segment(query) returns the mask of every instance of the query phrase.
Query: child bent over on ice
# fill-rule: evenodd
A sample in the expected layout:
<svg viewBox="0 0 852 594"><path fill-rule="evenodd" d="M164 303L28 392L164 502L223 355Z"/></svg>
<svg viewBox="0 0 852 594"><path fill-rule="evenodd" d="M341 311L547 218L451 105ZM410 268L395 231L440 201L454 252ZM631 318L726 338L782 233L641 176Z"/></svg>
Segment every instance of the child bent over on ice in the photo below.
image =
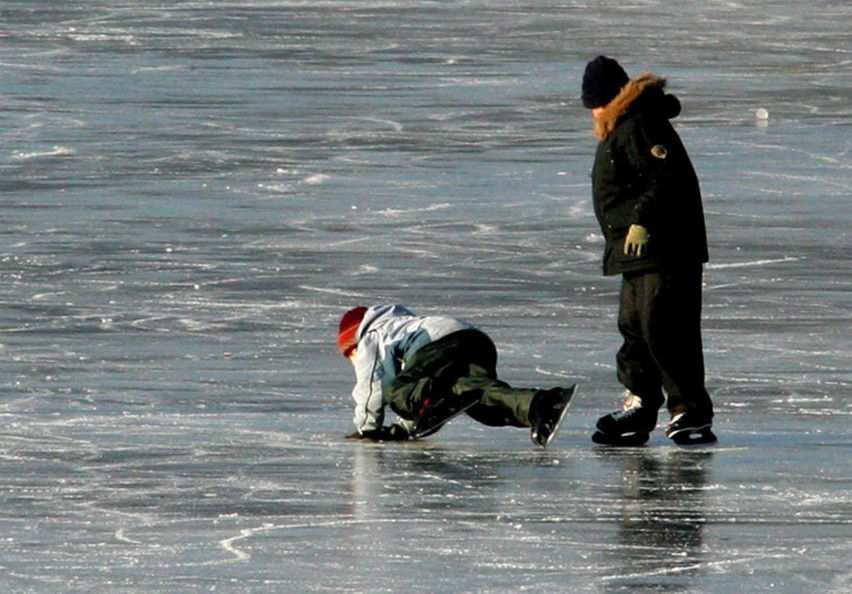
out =
<svg viewBox="0 0 852 594"><path fill-rule="evenodd" d="M342 318L339 326L338 345L342 353L354 365L357 381L352 393L355 404L354 422L357 431L347 438L379 441L408 439L432 434L454 415L464 412L480 423L491 426L530 427L533 442L543 447L550 442L566 412L575 388L542 390L514 388L496 378L497 351L490 338L470 323L448 316L418 316L403 306L396 304L352 308ZM386 404L402 419L400 423L384 426L384 413Z"/></svg>

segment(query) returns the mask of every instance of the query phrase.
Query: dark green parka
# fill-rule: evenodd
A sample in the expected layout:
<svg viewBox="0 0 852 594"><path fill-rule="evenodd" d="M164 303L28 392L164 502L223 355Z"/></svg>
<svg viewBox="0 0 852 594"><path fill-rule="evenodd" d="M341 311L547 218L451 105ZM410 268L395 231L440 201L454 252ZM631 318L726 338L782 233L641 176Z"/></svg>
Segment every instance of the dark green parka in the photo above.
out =
<svg viewBox="0 0 852 594"><path fill-rule="evenodd" d="M606 241L603 267L605 275L649 271L670 271L699 265L709 260L702 203L698 179L682 142L669 121L680 113L680 104L676 97L665 93L665 80L647 72L629 81L596 119L595 132L599 142L592 173L593 200L595 211ZM641 257L624 255L624 241L631 223L641 225L648 229L650 237L646 254Z"/></svg>

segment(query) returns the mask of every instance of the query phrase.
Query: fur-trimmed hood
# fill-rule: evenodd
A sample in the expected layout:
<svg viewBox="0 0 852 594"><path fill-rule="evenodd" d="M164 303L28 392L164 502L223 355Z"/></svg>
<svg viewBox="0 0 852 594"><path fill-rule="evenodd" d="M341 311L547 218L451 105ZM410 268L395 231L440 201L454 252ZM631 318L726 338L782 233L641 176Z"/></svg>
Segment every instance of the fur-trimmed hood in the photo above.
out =
<svg viewBox="0 0 852 594"><path fill-rule="evenodd" d="M679 100L673 95L665 94L666 80L650 72L646 72L633 79L629 80L614 99L606 105L601 113L595 120L595 135L600 140L607 140L615 129L619 120L625 115L638 107L654 112L668 119L672 119L680 114L681 108Z"/></svg>

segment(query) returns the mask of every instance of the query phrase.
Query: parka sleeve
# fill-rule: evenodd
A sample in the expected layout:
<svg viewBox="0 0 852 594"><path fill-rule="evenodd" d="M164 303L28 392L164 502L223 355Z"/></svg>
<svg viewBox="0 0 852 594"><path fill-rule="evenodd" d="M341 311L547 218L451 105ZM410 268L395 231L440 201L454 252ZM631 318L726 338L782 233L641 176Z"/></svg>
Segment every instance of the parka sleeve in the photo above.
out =
<svg viewBox="0 0 852 594"><path fill-rule="evenodd" d="M373 335L369 333L359 342L354 362L356 377L356 384L351 395L355 403L353 421L357 430L361 433L376 430L382 427L384 420L384 402L382 394L382 372L379 347Z"/></svg>

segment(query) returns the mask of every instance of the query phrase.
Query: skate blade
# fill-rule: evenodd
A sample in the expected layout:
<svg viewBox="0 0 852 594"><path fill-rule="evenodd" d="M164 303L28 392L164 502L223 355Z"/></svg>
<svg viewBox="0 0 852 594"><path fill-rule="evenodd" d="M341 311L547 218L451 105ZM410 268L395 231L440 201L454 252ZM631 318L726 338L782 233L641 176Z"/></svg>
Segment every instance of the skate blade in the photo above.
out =
<svg viewBox="0 0 852 594"><path fill-rule="evenodd" d="M714 443L718 441L714 433L708 428L703 428L697 431L685 431L677 433L671 436L670 437L675 444L683 446L698 445L705 445Z"/></svg>
<svg viewBox="0 0 852 594"><path fill-rule="evenodd" d="M615 435L607 434L597 431L592 436L592 440L595 444L617 447L636 447L643 446L650 439L650 433L639 432L620 435Z"/></svg>
<svg viewBox="0 0 852 594"><path fill-rule="evenodd" d="M469 409L479 403L479 398L472 398L467 401L461 401L458 406L442 417L431 417L427 414L416 420L412 428L411 435L413 438L417 439L429 436L435 433L445 424L454 418L464 413Z"/></svg>
<svg viewBox="0 0 852 594"><path fill-rule="evenodd" d="M577 390L577 385L575 384L566 389L567 394L563 409L561 411L558 419L552 431L544 438L537 434L532 434L531 436L533 443L545 449L549 443L554 439L563 420L567 414Z"/></svg>

